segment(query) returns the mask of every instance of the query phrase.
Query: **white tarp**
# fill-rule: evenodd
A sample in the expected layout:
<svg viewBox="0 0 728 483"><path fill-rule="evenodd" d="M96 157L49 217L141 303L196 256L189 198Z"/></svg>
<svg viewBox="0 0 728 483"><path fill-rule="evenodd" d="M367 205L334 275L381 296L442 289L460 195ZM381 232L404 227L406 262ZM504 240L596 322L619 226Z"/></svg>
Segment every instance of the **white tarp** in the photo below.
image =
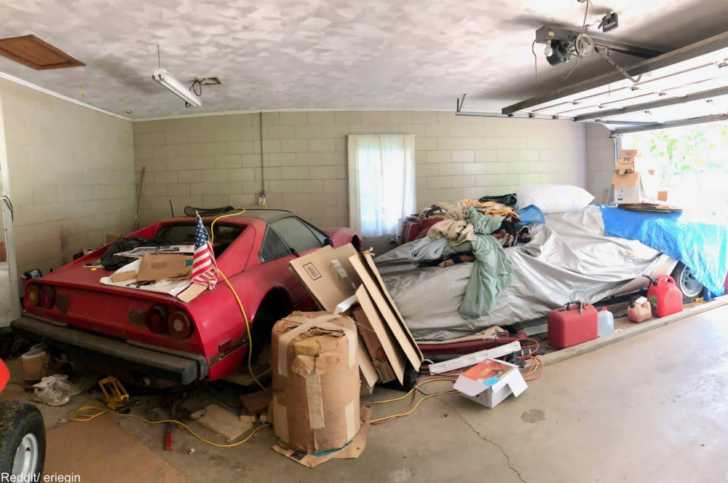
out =
<svg viewBox="0 0 728 483"><path fill-rule="evenodd" d="M472 269L473 263L464 263L445 268L435 267L411 269L411 265L402 265L406 270L397 272L394 266L384 267L398 260L413 260L413 247L419 248L418 253L430 253L419 240L401 246L377 258L385 283L416 339L421 340L441 340L459 337L492 325L505 325L546 316L550 310L572 301L595 303L609 296L624 292L635 286L634 280L645 274L653 275L669 273L675 265L675 261L640 242L605 236L599 207L591 206L581 211L546 215L546 224L532 227L532 241L527 244L505 249L513 268L512 283L499 295L497 305L488 315L472 320L465 320L457 313Z"/></svg>

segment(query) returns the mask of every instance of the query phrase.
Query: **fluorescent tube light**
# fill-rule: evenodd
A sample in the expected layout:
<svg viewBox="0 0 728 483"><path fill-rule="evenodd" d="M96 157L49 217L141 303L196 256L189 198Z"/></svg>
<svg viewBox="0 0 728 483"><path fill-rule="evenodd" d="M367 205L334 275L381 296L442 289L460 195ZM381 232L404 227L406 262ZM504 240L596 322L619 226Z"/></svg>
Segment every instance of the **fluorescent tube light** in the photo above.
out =
<svg viewBox="0 0 728 483"><path fill-rule="evenodd" d="M201 100L180 82L170 75L169 72L160 68L155 70L152 76L154 80L184 101L188 107L193 106L199 107L202 105Z"/></svg>

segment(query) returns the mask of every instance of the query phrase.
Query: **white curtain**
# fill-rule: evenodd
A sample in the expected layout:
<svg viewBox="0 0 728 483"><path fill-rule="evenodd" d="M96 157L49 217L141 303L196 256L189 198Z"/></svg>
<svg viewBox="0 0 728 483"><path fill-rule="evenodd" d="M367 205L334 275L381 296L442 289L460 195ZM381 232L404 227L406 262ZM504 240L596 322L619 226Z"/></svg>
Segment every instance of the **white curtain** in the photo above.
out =
<svg viewBox="0 0 728 483"><path fill-rule="evenodd" d="M414 135L348 135L349 202L350 222L351 226L365 236L371 237L397 234L400 220L415 211L415 167L414 158L415 140Z"/></svg>

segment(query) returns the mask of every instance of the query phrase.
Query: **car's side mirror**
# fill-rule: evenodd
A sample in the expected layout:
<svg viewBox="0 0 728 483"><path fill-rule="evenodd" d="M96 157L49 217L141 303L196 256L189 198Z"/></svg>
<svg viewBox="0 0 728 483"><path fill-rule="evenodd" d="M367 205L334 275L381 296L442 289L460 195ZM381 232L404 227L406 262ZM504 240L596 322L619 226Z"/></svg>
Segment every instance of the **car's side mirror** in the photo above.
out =
<svg viewBox="0 0 728 483"><path fill-rule="evenodd" d="M328 245L333 247L333 242L330 237L325 237L324 241L324 245Z"/></svg>

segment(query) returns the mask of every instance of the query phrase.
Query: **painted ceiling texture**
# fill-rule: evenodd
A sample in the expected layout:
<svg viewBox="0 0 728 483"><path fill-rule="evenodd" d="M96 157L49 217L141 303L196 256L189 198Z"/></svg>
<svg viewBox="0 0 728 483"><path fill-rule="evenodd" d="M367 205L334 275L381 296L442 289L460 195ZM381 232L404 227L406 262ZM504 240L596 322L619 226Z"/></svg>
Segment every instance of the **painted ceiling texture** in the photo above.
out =
<svg viewBox="0 0 728 483"><path fill-rule="evenodd" d="M611 68L600 58L584 59L574 68L572 63L550 68L543 58L543 45L536 45L539 75L535 76L531 46L536 28L549 21L581 26L585 5L574 0L332 0L177 0L72 0L68 1L4 0L0 3L0 38L33 33L87 64L83 67L39 72L0 56L0 71L100 108L137 119L205 112L304 109L455 109L455 97L468 92L467 110L498 111L504 106L558 86ZM620 27L609 35L666 48L678 47L723 31L728 22L727 0L596 0L586 21L594 26L609 9L620 13ZM223 86L204 88L201 109L186 109L181 101L150 79L157 64L157 44L161 50L161 65L187 85L196 77L218 76Z"/></svg>

